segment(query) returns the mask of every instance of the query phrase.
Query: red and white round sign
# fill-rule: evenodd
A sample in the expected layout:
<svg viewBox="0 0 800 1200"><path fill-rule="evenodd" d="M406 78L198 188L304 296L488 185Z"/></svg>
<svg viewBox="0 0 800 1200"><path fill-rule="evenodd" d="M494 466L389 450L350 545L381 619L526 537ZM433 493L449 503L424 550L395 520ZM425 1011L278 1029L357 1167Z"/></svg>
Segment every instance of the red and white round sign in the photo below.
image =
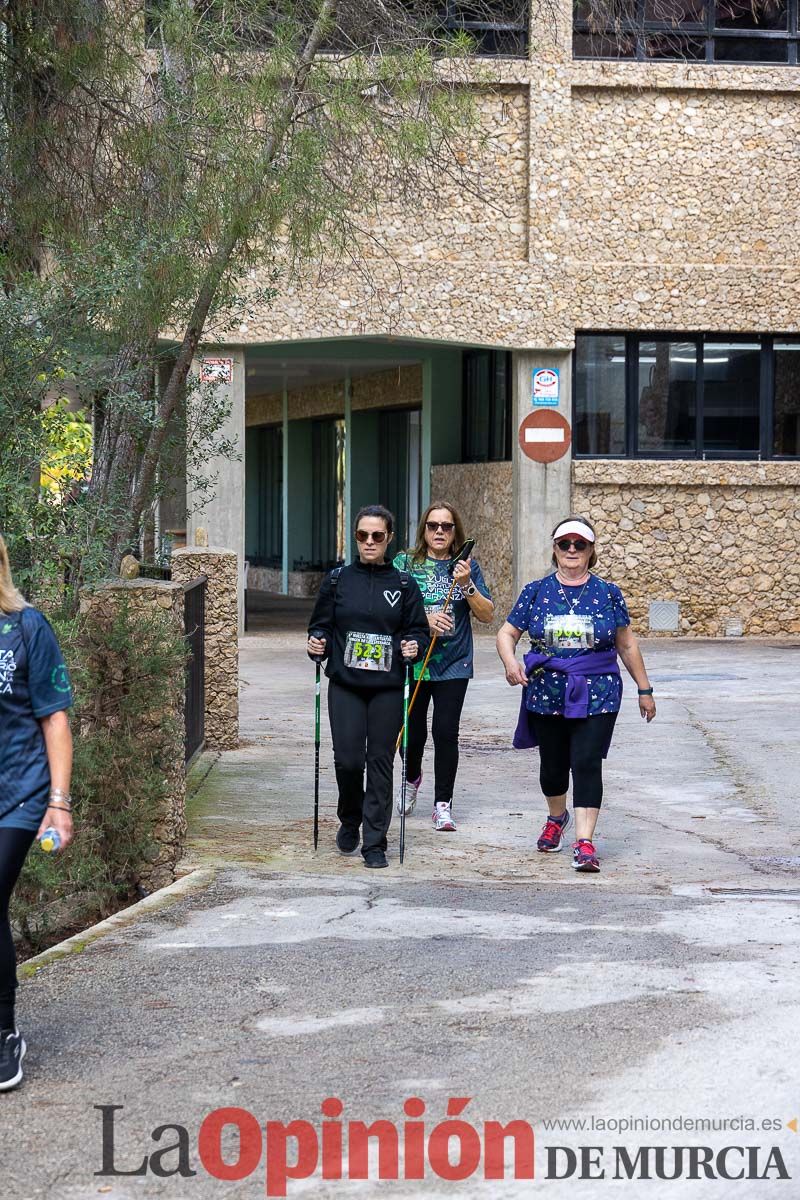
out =
<svg viewBox="0 0 800 1200"><path fill-rule="evenodd" d="M521 422L519 429L519 442L522 452L533 461L545 464L556 461L566 454L571 442L571 427L565 417L554 410L540 409L528 413Z"/></svg>

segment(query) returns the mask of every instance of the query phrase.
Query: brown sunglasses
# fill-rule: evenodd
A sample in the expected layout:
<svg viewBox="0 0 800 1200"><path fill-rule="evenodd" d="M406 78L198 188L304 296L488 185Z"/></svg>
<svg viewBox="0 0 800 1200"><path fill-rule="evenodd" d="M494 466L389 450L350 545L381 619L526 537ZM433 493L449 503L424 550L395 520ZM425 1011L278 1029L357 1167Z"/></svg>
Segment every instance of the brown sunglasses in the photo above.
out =
<svg viewBox="0 0 800 1200"><path fill-rule="evenodd" d="M355 536L358 542L362 544L366 543L370 538L377 544L382 544L386 539L387 535L386 531L367 531L362 529L358 529Z"/></svg>

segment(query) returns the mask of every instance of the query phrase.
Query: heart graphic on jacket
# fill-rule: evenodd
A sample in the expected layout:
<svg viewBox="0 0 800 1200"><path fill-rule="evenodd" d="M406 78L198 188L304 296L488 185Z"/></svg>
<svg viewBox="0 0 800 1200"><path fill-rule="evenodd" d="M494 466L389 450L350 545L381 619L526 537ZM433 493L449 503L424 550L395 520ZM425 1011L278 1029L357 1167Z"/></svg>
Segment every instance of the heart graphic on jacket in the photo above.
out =
<svg viewBox="0 0 800 1200"><path fill-rule="evenodd" d="M395 607L399 600L401 595L401 591L391 591L385 590L383 594L385 598L391 607Z"/></svg>

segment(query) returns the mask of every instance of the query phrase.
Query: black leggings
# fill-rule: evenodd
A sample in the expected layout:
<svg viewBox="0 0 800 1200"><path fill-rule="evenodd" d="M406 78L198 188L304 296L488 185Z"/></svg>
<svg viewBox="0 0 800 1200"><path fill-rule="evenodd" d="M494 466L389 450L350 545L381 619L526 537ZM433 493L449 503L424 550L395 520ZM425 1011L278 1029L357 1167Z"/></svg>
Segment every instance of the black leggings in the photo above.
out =
<svg viewBox="0 0 800 1200"><path fill-rule="evenodd" d="M14 1003L17 984L16 971L16 957L9 919L9 902L28 851L35 837L35 831L15 828L1 827L0 832L0 1029L12 1027L14 1022Z"/></svg>
<svg viewBox="0 0 800 1200"><path fill-rule="evenodd" d="M403 699L401 689L352 688L330 680L328 690L328 703L337 783L339 791L338 816L343 826L353 831L362 825L362 854L373 848L386 849L388 828L391 820L393 767L396 741L403 722ZM366 790L363 784L366 766Z"/></svg>
<svg viewBox="0 0 800 1200"><path fill-rule="evenodd" d="M422 682L409 718L407 775L410 780L418 780L422 769L422 760L428 732L427 716L431 698L434 706L431 730L434 746L435 802L451 802L459 761L459 731L461 715L469 682L468 678L451 680Z"/></svg>
<svg viewBox="0 0 800 1200"><path fill-rule="evenodd" d="M543 716L531 714L540 752L540 784L545 797L557 797L568 791L570 770L573 778L573 807L600 808L603 794L602 769L602 751L613 730L618 713L603 713L581 719L569 719L559 716Z"/></svg>

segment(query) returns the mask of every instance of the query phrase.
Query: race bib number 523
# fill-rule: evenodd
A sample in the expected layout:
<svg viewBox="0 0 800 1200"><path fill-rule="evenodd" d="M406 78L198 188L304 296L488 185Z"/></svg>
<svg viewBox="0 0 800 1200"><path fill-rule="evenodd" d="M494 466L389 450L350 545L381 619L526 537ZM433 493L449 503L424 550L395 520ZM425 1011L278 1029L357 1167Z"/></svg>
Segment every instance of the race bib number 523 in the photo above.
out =
<svg viewBox="0 0 800 1200"><path fill-rule="evenodd" d="M348 632L346 642L344 660L346 666L354 669L387 672L391 670L392 660L392 638L387 635L357 632Z"/></svg>

